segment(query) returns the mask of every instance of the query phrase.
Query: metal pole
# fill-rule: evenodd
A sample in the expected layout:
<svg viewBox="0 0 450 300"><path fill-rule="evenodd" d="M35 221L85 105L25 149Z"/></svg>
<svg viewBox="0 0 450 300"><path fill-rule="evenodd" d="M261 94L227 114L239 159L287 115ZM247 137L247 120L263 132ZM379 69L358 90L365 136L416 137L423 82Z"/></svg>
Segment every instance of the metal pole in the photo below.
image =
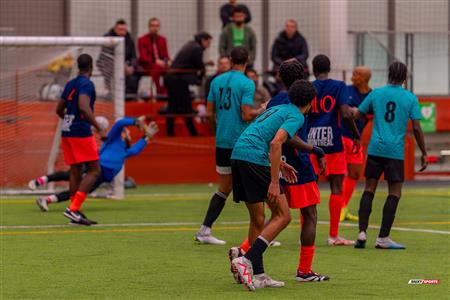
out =
<svg viewBox="0 0 450 300"><path fill-rule="evenodd" d="M414 34L412 33L406 33L405 36L405 62L408 67L409 70L408 79L406 83L406 87L412 92L413 91L414 83L414 67L413 69L414 61Z"/></svg>
<svg viewBox="0 0 450 300"><path fill-rule="evenodd" d="M387 43L389 51L387 54L388 54L387 61L388 67L395 58L395 49L396 37L394 31L395 33L396 27L396 0L388 0L387 12L388 22L388 43Z"/></svg>
<svg viewBox="0 0 450 300"><path fill-rule="evenodd" d="M269 0L263 0L262 3L262 68L263 72L264 72L269 69L269 37L270 19L270 15L269 11L270 7Z"/></svg>
<svg viewBox="0 0 450 300"><path fill-rule="evenodd" d="M197 0L197 32L200 32L205 30L205 4L204 0Z"/></svg>
<svg viewBox="0 0 450 300"><path fill-rule="evenodd" d="M64 0L63 3L63 35L67 36L71 35L71 18L70 14L71 10L70 4L70 0Z"/></svg>
<svg viewBox="0 0 450 300"><path fill-rule="evenodd" d="M139 16L138 12L139 4L139 0L132 0L130 4L131 20L130 19L131 30L131 34L136 40L138 37L138 32Z"/></svg>
<svg viewBox="0 0 450 300"><path fill-rule="evenodd" d="M450 0L448 0L448 36L447 34L448 42L448 56L447 54L448 60L448 93L450 96Z"/></svg>

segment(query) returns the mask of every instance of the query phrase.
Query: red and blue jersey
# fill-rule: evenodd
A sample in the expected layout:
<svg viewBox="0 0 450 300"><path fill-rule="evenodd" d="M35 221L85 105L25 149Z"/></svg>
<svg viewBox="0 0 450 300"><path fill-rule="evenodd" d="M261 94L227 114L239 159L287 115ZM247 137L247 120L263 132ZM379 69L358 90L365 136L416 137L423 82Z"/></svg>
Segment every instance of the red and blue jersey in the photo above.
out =
<svg viewBox="0 0 450 300"><path fill-rule="evenodd" d="M300 185L315 181L316 181L316 177L313 166L312 166L309 153L300 152L300 151L290 146L283 144L282 149L282 155L287 163L294 167L298 171L297 178L297 182L292 184L288 183L284 180L280 180L282 185ZM267 105L267 109L278 105L291 103L287 91L281 91L275 96L271 99ZM307 129L304 125L297 133L300 138L305 141L307 137ZM306 117L305 123L306 125L308 121Z"/></svg>
<svg viewBox="0 0 450 300"><path fill-rule="evenodd" d="M352 85L347 85L346 88L347 104L351 107L359 107L359 106L367 96L370 92L370 90L368 93L364 94L359 92L359 91L356 87ZM342 135L351 139L354 139L354 135L352 131L349 129L347 124L341 120L341 123ZM364 119L356 119L355 122L359 132L361 133L366 124L366 120Z"/></svg>
<svg viewBox="0 0 450 300"><path fill-rule="evenodd" d="M90 107L93 111L96 97L95 88L93 82L87 77L82 75L81 74L67 83L61 96L65 103L66 110L62 127L62 137L87 137L92 136L91 124L85 118L79 109L79 96L84 95L88 96L90 100Z"/></svg>
<svg viewBox="0 0 450 300"><path fill-rule="evenodd" d="M328 154L340 152L344 151L342 140L342 132L340 126L340 116L339 109L342 104L347 104L346 89L345 82L331 79L327 79L325 80L317 80L312 81L317 93L317 97L313 100L311 108L308 114L308 135L307 140L309 144L320 147Z"/></svg>

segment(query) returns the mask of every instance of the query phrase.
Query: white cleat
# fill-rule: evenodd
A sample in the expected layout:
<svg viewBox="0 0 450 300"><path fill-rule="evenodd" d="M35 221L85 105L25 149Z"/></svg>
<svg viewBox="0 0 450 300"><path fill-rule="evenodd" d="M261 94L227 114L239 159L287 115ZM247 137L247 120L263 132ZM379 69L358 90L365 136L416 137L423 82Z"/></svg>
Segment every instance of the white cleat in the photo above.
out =
<svg viewBox="0 0 450 300"><path fill-rule="evenodd" d="M278 281L274 280L270 277L264 273L262 274L254 275L253 282L253 284L256 289L263 288L277 288L284 287L285 283L281 281Z"/></svg>
<svg viewBox="0 0 450 300"><path fill-rule="evenodd" d="M237 258L232 261L233 266L238 272L239 277L242 282L249 291L255 291L255 287L253 283L253 267L251 261L246 258L243 256Z"/></svg>
<svg viewBox="0 0 450 300"><path fill-rule="evenodd" d="M279 247L281 246L281 242L274 240L270 242L269 247Z"/></svg>
<svg viewBox="0 0 450 300"><path fill-rule="evenodd" d="M195 237L195 241L199 242L200 244L204 244L221 245L225 245L226 243L227 242L219 239L210 234L208 235L204 235L197 233Z"/></svg>
<svg viewBox="0 0 450 300"><path fill-rule="evenodd" d="M28 188L33 191L36 190L37 186L36 181L34 178L32 181L31 179L28 183Z"/></svg>
<svg viewBox="0 0 450 300"><path fill-rule="evenodd" d="M240 278L237 270L232 263L232 261L240 256L240 248L238 247L231 247L228 252L228 256L230 263L230 272L231 272L234 279L235 279L236 283L241 284L243 283Z"/></svg>
<svg viewBox="0 0 450 300"><path fill-rule="evenodd" d="M339 237L329 237L327 241L328 246L343 246L354 245L355 243L356 242L352 240L348 240L344 238L337 236Z"/></svg>
<svg viewBox="0 0 450 300"><path fill-rule="evenodd" d="M48 208L47 198L45 197L41 197L36 200L36 202L37 206L42 210L40 211L47 212L48 212L49 209Z"/></svg>

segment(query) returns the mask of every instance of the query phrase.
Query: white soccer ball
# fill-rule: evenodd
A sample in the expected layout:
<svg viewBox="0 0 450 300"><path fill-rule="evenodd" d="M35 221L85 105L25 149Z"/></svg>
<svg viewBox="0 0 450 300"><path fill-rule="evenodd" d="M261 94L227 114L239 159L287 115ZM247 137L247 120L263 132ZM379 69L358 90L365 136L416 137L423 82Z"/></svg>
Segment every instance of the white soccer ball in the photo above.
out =
<svg viewBox="0 0 450 300"><path fill-rule="evenodd" d="M109 122L107 118L103 116L96 116L95 118L98 125L100 126L101 130L106 130L109 126Z"/></svg>
<svg viewBox="0 0 450 300"><path fill-rule="evenodd" d="M56 101L60 99L63 91L63 87L58 84L54 83L47 83L42 86L40 90L40 96L41 100L48 101Z"/></svg>

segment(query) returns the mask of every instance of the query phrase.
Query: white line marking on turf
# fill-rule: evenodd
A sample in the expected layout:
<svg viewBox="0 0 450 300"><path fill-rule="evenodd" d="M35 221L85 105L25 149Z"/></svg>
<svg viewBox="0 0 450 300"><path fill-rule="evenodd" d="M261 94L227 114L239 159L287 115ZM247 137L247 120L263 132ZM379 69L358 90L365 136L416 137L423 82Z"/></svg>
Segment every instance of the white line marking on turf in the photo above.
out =
<svg viewBox="0 0 450 300"><path fill-rule="evenodd" d="M101 224L90 226L95 228L100 227L158 227L181 226L199 226L200 224L196 222L163 222L159 223L153 222L155 223L134 223L112 224ZM11 229L35 229L58 228L66 228L70 225L17 225L15 226L0 226L0 230ZM418 228L392 227L392 230L400 231L413 232L431 233L438 234L450 235L450 231L437 230ZM220 222L217 224L226 225L243 225L248 224L248 221L230 221L228 222ZM347 227L358 227L358 224L350 223L346 223L344 222L340 225ZM328 225L330 223L327 221L318 221L318 224L324 225ZM379 226L370 225L369 228L374 229L379 229ZM298 222L293 222L293 224L298 224Z"/></svg>

